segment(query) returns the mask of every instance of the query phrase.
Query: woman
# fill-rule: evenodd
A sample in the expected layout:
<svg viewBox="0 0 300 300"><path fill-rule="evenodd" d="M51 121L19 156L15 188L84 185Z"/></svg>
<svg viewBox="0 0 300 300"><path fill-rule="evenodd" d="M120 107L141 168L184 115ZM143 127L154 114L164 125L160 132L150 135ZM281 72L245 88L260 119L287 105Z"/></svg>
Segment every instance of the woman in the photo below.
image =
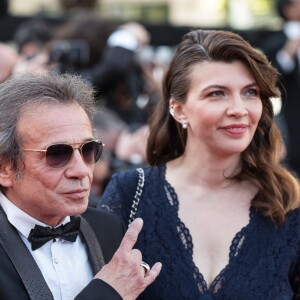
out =
<svg viewBox="0 0 300 300"><path fill-rule="evenodd" d="M135 216L144 218L144 226L136 246L141 250L147 263L151 264L158 260L163 264L162 272L155 283L139 299L271 299L295 299L300 296L300 231L299 188L297 179L286 169L280 165L281 137L274 120L271 98L280 96L276 85L278 73L269 63L264 55L254 49L238 35L223 31L195 30L185 35L174 56L163 82L163 96L152 115L147 150L150 167L144 169L144 184ZM127 224L141 171L131 170L114 176L104 193L101 205L118 213Z"/></svg>

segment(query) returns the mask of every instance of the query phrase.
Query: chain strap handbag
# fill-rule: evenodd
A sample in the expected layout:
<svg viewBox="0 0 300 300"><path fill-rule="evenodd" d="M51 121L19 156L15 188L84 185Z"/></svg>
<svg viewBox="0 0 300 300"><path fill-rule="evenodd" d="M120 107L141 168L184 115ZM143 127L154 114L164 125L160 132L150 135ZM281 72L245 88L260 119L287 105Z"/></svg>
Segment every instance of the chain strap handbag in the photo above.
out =
<svg viewBox="0 0 300 300"><path fill-rule="evenodd" d="M143 188L145 180L144 170L141 168L137 168L136 171L137 171L139 176L138 181L136 192L134 197L130 213L128 225L129 228L129 226L135 218L135 217L138 207L143 190Z"/></svg>

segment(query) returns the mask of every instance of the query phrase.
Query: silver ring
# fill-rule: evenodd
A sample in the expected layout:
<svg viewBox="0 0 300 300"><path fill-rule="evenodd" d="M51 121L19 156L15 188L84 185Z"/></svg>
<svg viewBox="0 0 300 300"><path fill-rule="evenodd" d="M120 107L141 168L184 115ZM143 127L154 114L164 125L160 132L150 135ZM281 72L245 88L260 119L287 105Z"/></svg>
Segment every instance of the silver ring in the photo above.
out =
<svg viewBox="0 0 300 300"><path fill-rule="evenodd" d="M143 276L145 277L149 275L150 271L150 266L146 263L142 261L141 260L140 266L144 268L145 275Z"/></svg>

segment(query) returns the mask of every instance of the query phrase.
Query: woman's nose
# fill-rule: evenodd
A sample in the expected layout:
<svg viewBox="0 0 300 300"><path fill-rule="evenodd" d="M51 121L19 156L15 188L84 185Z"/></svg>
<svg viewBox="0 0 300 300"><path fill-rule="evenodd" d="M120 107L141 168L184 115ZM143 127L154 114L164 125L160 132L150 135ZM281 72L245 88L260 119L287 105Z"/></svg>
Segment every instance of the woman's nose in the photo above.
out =
<svg viewBox="0 0 300 300"><path fill-rule="evenodd" d="M227 115L233 116L240 117L244 116L248 114L244 101L241 96L234 96L229 103L229 106L226 111Z"/></svg>

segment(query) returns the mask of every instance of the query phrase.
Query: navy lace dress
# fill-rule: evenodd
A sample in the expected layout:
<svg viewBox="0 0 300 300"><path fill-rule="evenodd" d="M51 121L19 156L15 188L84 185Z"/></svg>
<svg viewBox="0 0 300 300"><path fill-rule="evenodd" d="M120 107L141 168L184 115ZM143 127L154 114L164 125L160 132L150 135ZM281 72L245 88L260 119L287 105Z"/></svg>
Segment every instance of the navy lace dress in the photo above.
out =
<svg viewBox="0 0 300 300"><path fill-rule="evenodd" d="M224 300L228 299L245 300L276 300L300 299L300 210L296 210L288 214L285 225L277 226L251 207L249 224L240 230L233 239L230 249L229 263L220 273L208 287L203 277L193 261L193 242L189 231L179 218L178 213L179 204L175 191L165 178L165 166L155 167L145 168L145 183L136 216L144 219L144 227L135 246L143 252L143 260L152 265L159 260L163 265L161 273L156 280L138 299L165 300L205 300L209 299ZM113 176L100 202L99 208L112 210L122 217L125 223L128 223L130 211L138 180L138 172L134 170L129 170Z"/></svg>

